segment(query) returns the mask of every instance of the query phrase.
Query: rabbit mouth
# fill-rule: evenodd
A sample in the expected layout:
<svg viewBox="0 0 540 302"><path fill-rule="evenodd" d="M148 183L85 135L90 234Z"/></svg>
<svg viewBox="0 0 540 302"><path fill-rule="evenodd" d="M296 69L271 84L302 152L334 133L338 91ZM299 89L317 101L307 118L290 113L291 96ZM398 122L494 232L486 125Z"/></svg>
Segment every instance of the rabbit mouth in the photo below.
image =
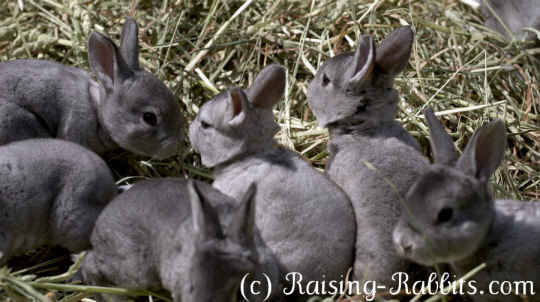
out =
<svg viewBox="0 0 540 302"><path fill-rule="evenodd" d="M355 115L347 117L343 120L339 120L328 124L328 126L333 127L350 127L359 126L363 124L364 124L365 120L353 120L354 116Z"/></svg>
<svg viewBox="0 0 540 302"><path fill-rule="evenodd" d="M179 145L179 142L174 139L172 139L168 138L162 145L161 149L160 149L151 156L157 159L165 159L172 156L177 154Z"/></svg>
<svg viewBox="0 0 540 302"><path fill-rule="evenodd" d="M346 133L350 133L359 130L363 131L369 128L363 127L366 120L344 120L346 121L340 120L342 121L338 121L328 124L328 127L341 130L342 132Z"/></svg>

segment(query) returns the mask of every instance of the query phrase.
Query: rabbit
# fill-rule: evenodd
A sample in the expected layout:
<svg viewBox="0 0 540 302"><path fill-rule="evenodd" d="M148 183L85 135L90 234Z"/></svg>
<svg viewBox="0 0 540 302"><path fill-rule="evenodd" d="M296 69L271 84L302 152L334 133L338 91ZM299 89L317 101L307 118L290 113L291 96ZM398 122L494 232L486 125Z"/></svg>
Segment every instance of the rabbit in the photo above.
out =
<svg viewBox="0 0 540 302"><path fill-rule="evenodd" d="M514 35L519 39L534 40L536 35L532 32L523 29L529 27L540 31L540 5L538 0L466 0L468 1L460 0L463 2L470 5L475 8L480 8L480 12L486 19L484 25L489 28L498 32L508 38ZM536 41L540 40L537 36Z"/></svg>
<svg viewBox="0 0 540 302"><path fill-rule="evenodd" d="M80 144L100 154L116 149L121 148L137 154L161 158L169 157L175 153L183 136L184 119L173 94L162 82L139 66L138 51L138 28L134 19L127 17L123 29L120 49L108 38L95 32L90 35L88 43L88 57L91 68L97 77L99 84L84 70L62 65L51 61L27 59L7 61L0 64L0 145L13 141L35 138L60 138Z"/></svg>
<svg viewBox="0 0 540 302"><path fill-rule="evenodd" d="M103 208L118 192L111 172L103 160L93 152L71 142L55 139L30 139L0 146L0 266L4 265L12 257L44 245L58 245L66 248L73 252L80 252L90 246L90 235L96 219Z"/></svg>
<svg viewBox="0 0 540 302"><path fill-rule="evenodd" d="M401 255L423 265L429 266L438 263L449 263L454 273L460 277L482 263L486 263L487 267L471 277L476 283L477 293L471 297L475 301L540 301L540 296L532 295L525 300L515 295L503 296L490 295L489 284L493 281L531 281L535 284L540 284L540 202L528 202L509 200L493 200L488 183L490 177L503 160L506 140L505 126L501 120L495 120L477 130L468 143L462 155L458 155L452 140L430 108L423 111L429 126L434 163L424 171L407 193L402 216L393 233L394 245Z"/></svg>
<svg viewBox="0 0 540 302"><path fill-rule="evenodd" d="M286 280L289 272L300 272L304 280L342 280L353 262L354 241L356 229L352 207L346 195L339 187L295 153L278 145L272 138L279 129L274 119L272 107L280 101L286 86L285 69L273 63L262 70L248 89L234 88L219 94L204 104L190 126L189 136L195 150L200 152L203 165L214 168L214 179L213 186L226 194L238 198L246 190L237 184L252 182L257 184L256 203L256 226L260 231L263 242L280 265L281 284L288 285L292 279Z"/></svg>
<svg viewBox="0 0 540 302"><path fill-rule="evenodd" d="M162 178L142 181L118 196L105 208L97 221L91 238L92 248L85 256L81 268L82 276L85 284L116 285L131 289L160 291L165 290L169 292L175 302L209 301L227 301L233 296L242 277L255 268L257 255L254 243L256 230L254 226L254 185L249 186L246 193L238 203L207 184L198 181L175 178ZM110 295L112 301L121 301L126 297Z"/></svg>
<svg viewBox="0 0 540 302"><path fill-rule="evenodd" d="M328 146L329 158L326 165L326 174L347 193L353 205L357 226L355 255L353 277L360 281L373 281L389 286L394 283L393 274L399 272L416 273L419 277L428 272L400 256L393 247L392 236L393 227L400 217L400 196L404 196L410 186L428 165L428 159L421 153L419 145L395 119L399 95L393 87L393 80L407 65L413 42L413 33L410 27L400 27L392 32L376 49L371 36L360 37L356 51L335 56L321 66L308 88L308 103L321 127L329 127L329 139Z"/></svg>

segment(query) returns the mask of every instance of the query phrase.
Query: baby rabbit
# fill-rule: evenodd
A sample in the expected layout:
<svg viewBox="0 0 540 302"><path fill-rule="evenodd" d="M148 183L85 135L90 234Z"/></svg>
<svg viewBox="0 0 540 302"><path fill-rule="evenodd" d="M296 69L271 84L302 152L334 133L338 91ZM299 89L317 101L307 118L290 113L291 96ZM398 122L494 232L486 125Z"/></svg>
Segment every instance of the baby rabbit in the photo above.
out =
<svg viewBox="0 0 540 302"><path fill-rule="evenodd" d="M128 17L123 28L120 51L110 39L95 32L90 35L88 46L89 62L100 84L96 83L86 71L49 61L37 60L16 60L0 63L0 145L13 141L39 137L54 137L76 142L100 154L119 147L138 154L160 158L164 158L174 154L183 135L183 119L174 96L166 86L150 73L140 68L138 58L138 31L136 21Z"/></svg>
<svg viewBox="0 0 540 302"><path fill-rule="evenodd" d="M253 270L256 264L256 252L254 248L254 185L250 186L239 204L205 183L190 180L171 178L165 178L139 182L113 200L104 210L98 219L91 238L92 248L85 257L81 268L83 279L90 284L107 285L117 285L131 289L168 290L175 302L194 302L227 301L234 294L243 275ZM110 295L110 300L119 301L126 297ZM228 206L229 211L223 211Z"/></svg>
<svg viewBox="0 0 540 302"><path fill-rule="evenodd" d="M399 99L397 91L392 88L394 77L406 67L410 54L413 41L413 33L410 27L402 27L395 30L375 49L374 42L370 36L361 36L355 53L345 53L329 59L318 71L308 90L308 101L321 127L329 127L329 161L326 167L327 174L349 195L355 212L357 226L354 271L355 278L363 280L372 280L390 287L392 275L397 272L412 272L411 262L404 259L398 255L393 247L392 236L393 227L398 220L400 213L399 200L427 166L429 161L419 152L418 143L394 120Z"/></svg>
<svg viewBox="0 0 540 302"><path fill-rule="evenodd" d="M482 14L486 19L485 26L500 33L506 37L510 37L508 30L519 39L526 39L531 40L535 39L535 33L523 30L524 28L529 27L540 31L540 3L536 0L466 0L468 1L460 0L475 7L479 7ZM505 25L509 29L505 30Z"/></svg>
<svg viewBox="0 0 540 302"><path fill-rule="evenodd" d="M285 70L278 65L270 65L263 69L257 77L251 87L245 90L235 88L218 95L204 105L190 127L189 135L194 148L200 152L203 164L214 169L215 178L213 186L226 194L237 198L243 195L245 190L240 184L253 182L257 184L256 203L256 226L260 230L263 242L271 251L281 265L281 276L285 276L289 272L301 272L304 280L342 280L353 261L355 225L351 204L345 193L330 180L295 153L279 146L272 138L279 129L273 118L272 107L280 100L285 88Z"/></svg>
<svg viewBox="0 0 540 302"><path fill-rule="evenodd" d="M10 258L43 245L57 245L65 247L75 253L90 247L90 235L96 219L103 208L116 195L117 189L109 168L99 156L77 144L55 139L31 139L0 146L0 267Z"/></svg>
<svg viewBox="0 0 540 302"><path fill-rule="evenodd" d="M430 127L431 143L435 163L427 168L407 193L402 216L394 231L394 243L400 254L418 263L429 266L438 263L449 263L456 274L460 277L482 263L486 263L487 267L471 278L476 281L477 294L472 295L473 301L540 301L540 296L532 295L524 300L517 296L490 295L489 284L493 281L531 281L535 284L540 284L540 202L529 202L506 200L493 200L488 185L489 178L503 160L506 137L504 124L501 120L496 120L477 130L467 145L462 155L459 156L450 137L430 109L426 109L424 113ZM480 290L486 294L479 294Z"/></svg>

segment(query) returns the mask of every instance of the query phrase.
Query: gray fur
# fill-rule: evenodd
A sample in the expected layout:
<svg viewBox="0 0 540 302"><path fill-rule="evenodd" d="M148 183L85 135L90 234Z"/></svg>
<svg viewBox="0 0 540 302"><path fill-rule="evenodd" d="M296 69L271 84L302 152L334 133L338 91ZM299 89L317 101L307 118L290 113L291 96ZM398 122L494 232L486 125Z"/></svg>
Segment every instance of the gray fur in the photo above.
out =
<svg viewBox="0 0 540 302"><path fill-rule="evenodd" d="M104 161L94 153L74 143L53 139L32 139L0 146L0 255L0 266L12 257L44 245L60 245L74 252L78 252L89 247L91 231L100 212L111 199L116 195L117 189L110 171Z"/></svg>
<svg viewBox="0 0 540 302"><path fill-rule="evenodd" d="M400 254L418 263L429 266L438 263L449 263L455 274L461 277L484 261L488 266L472 278L477 281L476 288L484 291L486 295L477 294L471 297L476 301L524 301L519 296L489 296L488 286L491 281L533 281L536 287L540 282L540 216L540 202L528 202L508 200L494 200L488 187L488 179L503 159L506 136L503 121L497 120L477 130L456 163L436 162L423 173L407 194L406 201L407 211L404 210L400 221L394 231L394 242ZM443 126L436 119L432 111L428 110L424 112L432 121L430 125L432 140L446 143L433 145L433 152L456 153L449 134L438 131ZM540 301L540 296L529 296L527 301ZM441 147L449 150L436 150Z"/></svg>
<svg viewBox="0 0 540 302"><path fill-rule="evenodd" d="M413 40L413 31L408 27L400 27L389 35L376 50L371 37L365 36L361 37L356 52L338 55L327 62L320 68L308 91L308 101L320 124L329 128L330 136L328 147L330 159L326 167L327 174L350 196L356 217L357 227L354 278L364 280L375 280L379 283L389 286L393 284L392 275L397 272L408 272L414 278L412 273L416 271L411 262L404 259L394 251L392 239L392 230L400 215L400 196L404 196L410 186L427 166L427 160L418 150L418 144L394 119L397 108L398 96L397 91L392 88L393 78L407 65ZM375 172L368 165L375 166ZM328 77L325 85L323 77ZM420 268L418 274L424 273Z"/></svg>
<svg viewBox="0 0 540 302"><path fill-rule="evenodd" d="M190 138L193 145L201 154L203 165L214 167L215 179L213 186L233 197L241 196L245 190L240 184L252 182L257 184L256 205L257 226L261 233L262 239L280 263L282 276L288 272L301 272L306 280L340 280L341 275L345 275L353 260L355 225L351 204L345 193L323 174L315 170L297 154L281 147L272 138L280 127L275 123L271 107L280 100L285 88L285 70L277 65L270 65L262 70L255 80L252 86L245 91L237 88L218 95L202 107L197 117L190 126Z"/></svg>
<svg viewBox="0 0 540 302"><path fill-rule="evenodd" d="M517 39L530 39L528 40L538 39L535 34L530 31L523 30L525 27L530 27L540 31L540 4L538 0L478 0L481 4L480 10L486 19L485 26L494 30L502 34L507 37L511 37L508 32L491 11L486 4L487 3L495 13L508 28Z"/></svg>
<svg viewBox="0 0 540 302"><path fill-rule="evenodd" d="M88 43L89 63L100 84L94 81L86 71L52 62L39 60L16 60L0 63L0 145L13 141L39 137L54 137L76 142L100 154L118 148L122 148L135 153L160 158L168 157L176 152L183 135L184 120L179 110L176 99L170 90L152 74L140 68L138 63L137 26L133 19L127 19L123 30L122 43L120 51L110 39L95 32L91 34ZM155 115L157 122L155 126L145 122L144 114Z"/></svg>
<svg viewBox="0 0 540 302"><path fill-rule="evenodd" d="M247 192L239 202L223 194L209 185L201 182L176 178L164 178L139 182L113 200L104 210L98 219L91 238L92 248L85 257L82 266L83 278L87 283L101 285L114 285L132 289L160 291L167 290L175 302L195 302L226 301L233 296L242 276L254 269L257 256L254 247L254 235L256 231L254 224L254 186L247 187ZM121 301L123 297L110 295L110 300Z"/></svg>
<svg viewBox="0 0 540 302"><path fill-rule="evenodd" d="M140 69L139 62L138 39L138 27L136 21L132 18L128 17L125 21L122 31L121 36L120 49L121 55L129 67L136 70Z"/></svg>

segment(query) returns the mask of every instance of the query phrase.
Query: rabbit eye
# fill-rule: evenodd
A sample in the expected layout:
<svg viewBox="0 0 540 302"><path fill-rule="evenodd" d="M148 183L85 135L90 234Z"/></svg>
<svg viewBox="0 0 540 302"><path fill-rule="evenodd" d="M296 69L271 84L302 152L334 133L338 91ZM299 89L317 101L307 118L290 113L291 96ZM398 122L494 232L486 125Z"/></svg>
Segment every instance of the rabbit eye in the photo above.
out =
<svg viewBox="0 0 540 302"><path fill-rule="evenodd" d="M143 121L147 124L151 126L156 126L157 124L157 118L156 114L155 114L151 112L144 112L143 115Z"/></svg>
<svg viewBox="0 0 540 302"><path fill-rule="evenodd" d="M201 123L201 127L204 129L207 129L211 127L212 126L208 123L204 121L199 122Z"/></svg>
<svg viewBox="0 0 540 302"><path fill-rule="evenodd" d="M330 82L330 80L327 75L323 73L322 80L322 86L327 86Z"/></svg>
<svg viewBox="0 0 540 302"><path fill-rule="evenodd" d="M453 209L451 208L445 207L439 211L437 218L437 222L442 223L447 222L451 220L453 216Z"/></svg>

